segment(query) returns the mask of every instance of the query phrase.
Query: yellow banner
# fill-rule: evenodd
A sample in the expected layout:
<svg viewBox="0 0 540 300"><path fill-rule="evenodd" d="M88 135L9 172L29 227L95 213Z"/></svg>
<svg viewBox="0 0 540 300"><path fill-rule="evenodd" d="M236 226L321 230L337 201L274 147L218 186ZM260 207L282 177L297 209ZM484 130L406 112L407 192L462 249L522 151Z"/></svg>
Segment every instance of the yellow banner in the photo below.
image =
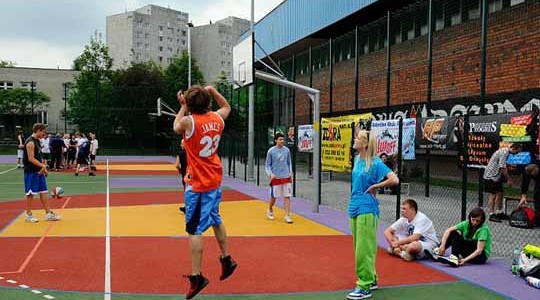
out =
<svg viewBox="0 0 540 300"><path fill-rule="evenodd" d="M369 120L373 114L368 113L364 114L351 115L331 118L322 118L321 123L321 151L322 171L351 172L351 143L353 135L354 125L360 122L360 120Z"/></svg>
<svg viewBox="0 0 540 300"><path fill-rule="evenodd" d="M522 137L526 135L526 125L508 124L501 124L500 131L500 136L511 137Z"/></svg>

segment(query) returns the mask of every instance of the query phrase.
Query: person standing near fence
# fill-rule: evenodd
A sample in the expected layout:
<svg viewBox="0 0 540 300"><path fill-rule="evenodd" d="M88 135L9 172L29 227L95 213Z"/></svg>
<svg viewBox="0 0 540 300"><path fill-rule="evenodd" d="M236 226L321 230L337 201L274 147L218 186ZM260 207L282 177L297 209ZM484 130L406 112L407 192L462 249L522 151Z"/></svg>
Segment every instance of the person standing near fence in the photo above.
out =
<svg viewBox="0 0 540 300"><path fill-rule="evenodd" d="M524 172L522 173L521 196L518 206L519 207L526 205L527 199L528 190L531 178L535 181L533 192L533 202L535 213L535 226L540 228L540 173L538 164L528 164L525 168Z"/></svg>
<svg viewBox="0 0 540 300"><path fill-rule="evenodd" d="M186 189L184 193L186 208L186 230L189 236L192 265L192 274L187 276L190 282L190 288L186 295L187 300L195 297L209 282L207 278L203 276L201 271L203 248L203 240L202 235L209 227L213 228L221 253L219 259L221 266L221 273L220 280L224 280L233 274L236 268L237 264L228 253L226 230L219 213L219 206L221 199L222 164L217 152L225 124L224 120L229 116L231 108L226 99L212 86L202 87L198 85L190 86L185 97L181 90L177 95L181 108L174 121L173 128L176 133L184 136L184 143L188 161L186 181ZM217 111L211 111L211 95L219 107Z"/></svg>
<svg viewBox="0 0 540 300"><path fill-rule="evenodd" d="M55 221L60 220L60 216L49 209L48 202L48 195L46 177L48 174L46 162L43 163L40 139L43 139L46 135L46 125L37 122L33 127L33 134L25 141L23 157L24 173L24 181L26 200L26 206L25 221L32 223L35 223L39 221L32 213L32 204L34 196L39 194L39 197L46 214L45 221Z"/></svg>
<svg viewBox="0 0 540 300"><path fill-rule="evenodd" d="M378 201L375 196L378 189L397 185L399 181L397 175L388 168L376 154L376 135L356 127L353 147L357 152L354 158L354 163L352 173L352 190L348 209L355 252L355 266L357 278L355 289L348 294L347 299L353 300L371 298L371 290L378 288L375 265L377 250L377 235L378 221L380 213Z"/></svg>
<svg viewBox="0 0 540 300"><path fill-rule="evenodd" d="M23 160L24 146L25 141L24 136L22 130L20 130L18 131L17 140L18 143L17 148L17 168L19 168L23 167L22 158Z"/></svg>
<svg viewBox="0 0 540 300"><path fill-rule="evenodd" d="M503 186L503 181L506 179L508 185L512 186L512 179L507 170L507 158L510 153L515 154L521 151L521 145L518 143L514 143L507 147L503 147L496 151L491 157L485 169L483 177L485 181L485 191L489 193L488 198L489 220L495 222L501 222L506 216L502 210Z"/></svg>
<svg viewBox="0 0 540 300"><path fill-rule="evenodd" d="M283 197L285 213L284 219L286 223L293 223L291 216L291 209L290 198L292 194L292 167L290 150L284 146L285 141L283 133L277 132L274 137L275 146L272 147L268 150L265 165L265 169L270 181L270 197L269 204L266 215L269 220L274 220L275 216L274 217L273 207L278 197Z"/></svg>

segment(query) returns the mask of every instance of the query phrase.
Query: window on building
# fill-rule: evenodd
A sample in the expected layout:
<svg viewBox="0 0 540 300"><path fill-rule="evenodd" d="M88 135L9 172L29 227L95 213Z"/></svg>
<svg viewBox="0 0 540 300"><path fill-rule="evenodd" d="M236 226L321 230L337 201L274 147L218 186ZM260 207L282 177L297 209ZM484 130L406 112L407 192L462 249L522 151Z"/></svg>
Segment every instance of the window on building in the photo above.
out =
<svg viewBox="0 0 540 300"><path fill-rule="evenodd" d="M489 0L488 3L488 11L489 13L493 13L499 11L501 11L503 7L503 1L501 0Z"/></svg>
<svg viewBox="0 0 540 300"><path fill-rule="evenodd" d="M147 42L145 45L145 50L149 50L149 45Z"/></svg>
<svg viewBox="0 0 540 300"><path fill-rule="evenodd" d="M462 23L462 18L461 3L458 1L454 2L452 2L452 4L447 7L447 10L449 18L449 24L450 26L454 26Z"/></svg>
<svg viewBox="0 0 540 300"><path fill-rule="evenodd" d="M37 116L37 122L39 123L48 124L48 112L46 111L38 111L36 112Z"/></svg>
<svg viewBox="0 0 540 300"><path fill-rule="evenodd" d="M186 30L182 30L182 36L186 36L186 32L187 34Z"/></svg>
<svg viewBox="0 0 540 300"><path fill-rule="evenodd" d="M159 25L158 28L161 33L163 30L163 26L161 25Z"/></svg>
<svg viewBox="0 0 540 300"><path fill-rule="evenodd" d="M143 46L142 42L137 42L137 47L138 49L142 49L143 47Z"/></svg>
<svg viewBox="0 0 540 300"><path fill-rule="evenodd" d="M0 81L0 89L7 90L9 90L13 88L13 82L9 81Z"/></svg>
<svg viewBox="0 0 540 300"><path fill-rule="evenodd" d="M59 112L59 118L60 120L64 120L66 116L66 111L63 107Z"/></svg>
<svg viewBox="0 0 540 300"><path fill-rule="evenodd" d="M428 18L427 20L428 14L428 6L424 6L419 9L419 13L415 15L415 37L417 37L425 35L428 33Z"/></svg>
<svg viewBox="0 0 540 300"><path fill-rule="evenodd" d="M158 61L161 62L163 61L163 57L162 56L158 56Z"/></svg>
<svg viewBox="0 0 540 300"><path fill-rule="evenodd" d="M146 40L149 39L150 36L149 33L145 33L145 38Z"/></svg>
<svg viewBox="0 0 540 300"><path fill-rule="evenodd" d="M163 46L159 46L159 51L163 51Z"/></svg>
<svg viewBox="0 0 540 300"><path fill-rule="evenodd" d="M435 20L435 30L437 31L441 30L445 28L445 11L443 5L439 4L440 5L435 4L437 5L434 5L434 12L433 16Z"/></svg>
<svg viewBox="0 0 540 300"><path fill-rule="evenodd" d="M32 86L32 82L20 82L21 88L26 89L30 91L32 90ZM34 85L34 90L36 90L36 86L37 86L36 82L33 83Z"/></svg>
<svg viewBox="0 0 540 300"><path fill-rule="evenodd" d="M140 20L137 22L137 26L140 28L144 27L143 26L143 22L144 21Z"/></svg>
<svg viewBox="0 0 540 300"><path fill-rule="evenodd" d="M159 36L158 39L158 41L163 41L163 36Z"/></svg>
<svg viewBox="0 0 540 300"><path fill-rule="evenodd" d="M141 31L137 31L136 34L137 39L141 39L143 36L143 32Z"/></svg>
<svg viewBox="0 0 540 300"><path fill-rule="evenodd" d="M184 40L182 40L182 45L186 45L186 41Z"/></svg>
<svg viewBox="0 0 540 300"><path fill-rule="evenodd" d="M465 17L469 20L477 19L480 18L481 9L480 6L480 1L482 0L463 0L463 5L464 19Z"/></svg>

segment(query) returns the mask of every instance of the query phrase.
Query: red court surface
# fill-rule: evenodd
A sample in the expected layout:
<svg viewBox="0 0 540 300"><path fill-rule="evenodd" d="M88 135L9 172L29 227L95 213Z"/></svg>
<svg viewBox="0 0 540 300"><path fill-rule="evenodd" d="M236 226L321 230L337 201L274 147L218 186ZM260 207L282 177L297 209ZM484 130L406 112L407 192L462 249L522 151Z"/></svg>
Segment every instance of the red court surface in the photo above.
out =
<svg viewBox="0 0 540 300"><path fill-rule="evenodd" d="M355 282L351 236L314 237L230 237L230 251L238 261L239 266L234 276L223 282L219 281L218 248L214 239L210 237L205 238L205 255L203 263L205 274L211 282L205 292L211 294L285 293L342 290L349 289ZM187 238L139 238L113 237L111 241L111 261L112 289L114 293L179 294L184 292L188 282L181 276L190 272L190 262ZM9 274L10 279L38 288L93 292L102 292L104 279L104 238L47 238L22 274ZM381 251L377 262L381 286L388 286L457 281L453 277L433 270L417 263L406 263ZM38 239L6 238L0 240L0 248L4 255L12 258L0 260L0 273L17 270Z"/></svg>
<svg viewBox="0 0 540 300"><path fill-rule="evenodd" d="M266 236L264 231L257 237L229 236L229 250L239 264L236 274L223 282L219 281L220 266L218 260L219 250L214 237L204 237L205 249L203 261L204 274L211 281L204 293L220 294L290 293L345 290L351 288L355 281L352 239L349 235L312 236ZM104 292L105 237L47 237L45 232L43 238L0 238L0 275L35 288L90 292ZM191 269L188 241L186 237L128 237L116 236L111 238L111 277L113 293L183 294L189 283L182 275L189 274ZM408 263L379 250L377 264L380 286L388 286L457 281L456 278L417 263ZM121 206L183 203L183 193L174 191L160 191L139 193L111 193L110 198L111 206ZM69 199L67 208L104 207L106 199L105 194L93 195L78 195L52 201L52 208L60 208ZM0 203L0 231L24 210L24 201ZM224 189L223 194L224 201L249 200L253 198L234 190ZM36 202L36 209L40 208Z"/></svg>

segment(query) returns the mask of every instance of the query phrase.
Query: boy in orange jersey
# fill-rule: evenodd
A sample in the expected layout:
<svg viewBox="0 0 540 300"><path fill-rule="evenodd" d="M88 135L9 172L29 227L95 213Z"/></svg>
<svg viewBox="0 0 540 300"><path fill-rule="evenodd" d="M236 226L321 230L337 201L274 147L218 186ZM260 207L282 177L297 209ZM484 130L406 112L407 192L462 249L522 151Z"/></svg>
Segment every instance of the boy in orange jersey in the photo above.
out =
<svg viewBox="0 0 540 300"><path fill-rule="evenodd" d="M237 265L228 253L226 231L219 214L219 206L221 198L222 165L217 152L221 135L225 125L224 121L230 113L231 108L226 99L212 86L203 87L195 85L190 87L185 96L181 90L177 95L181 108L175 119L173 127L176 133L184 136L184 145L189 163L187 168L186 187L184 197L186 206L186 230L189 236L192 265L192 274L188 276L190 283L190 289L186 295L186 299L191 299L199 293L210 281L201 274L201 265L203 249L202 235L208 228L212 227L221 251L220 261L222 268L221 281L232 275ZM217 111L211 111L211 95L220 107Z"/></svg>

